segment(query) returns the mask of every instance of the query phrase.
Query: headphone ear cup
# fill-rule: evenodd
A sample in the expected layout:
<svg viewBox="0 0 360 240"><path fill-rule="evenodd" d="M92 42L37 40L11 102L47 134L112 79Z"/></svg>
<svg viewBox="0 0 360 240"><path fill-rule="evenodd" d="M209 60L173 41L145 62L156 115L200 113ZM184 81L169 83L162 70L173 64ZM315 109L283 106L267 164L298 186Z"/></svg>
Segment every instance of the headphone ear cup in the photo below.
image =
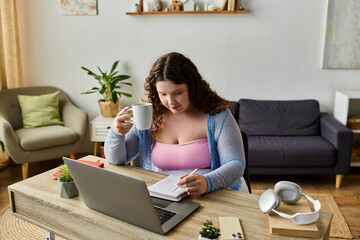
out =
<svg viewBox="0 0 360 240"><path fill-rule="evenodd" d="M293 204L297 202L301 197L302 193L301 187L297 184L293 182L285 181L280 181L275 185L274 190L283 202L289 204Z"/></svg>
<svg viewBox="0 0 360 240"><path fill-rule="evenodd" d="M261 211L266 214L269 213L269 214L272 213L272 209L278 209L281 203L281 201L279 197L274 190L270 189L265 190L260 196L258 200L258 205Z"/></svg>

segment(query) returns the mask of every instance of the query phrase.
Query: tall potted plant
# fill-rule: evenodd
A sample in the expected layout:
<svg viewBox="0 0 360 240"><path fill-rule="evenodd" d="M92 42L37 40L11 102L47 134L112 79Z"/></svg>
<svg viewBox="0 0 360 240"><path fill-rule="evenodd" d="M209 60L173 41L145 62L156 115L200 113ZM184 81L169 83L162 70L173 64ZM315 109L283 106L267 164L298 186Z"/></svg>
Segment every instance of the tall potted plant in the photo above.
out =
<svg viewBox="0 0 360 240"><path fill-rule="evenodd" d="M111 69L109 73L107 71L103 71L98 67L100 74L96 74L90 70L84 67L80 67L87 72L87 74L93 77L97 80L101 87L95 87L81 94L88 94L98 92L105 98L98 100L102 116L105 117L115 117L118 111L119 98L123 96L132 97L132 94L125 92L120 91L121 87L121 84L125 85L132 86L132 83L123 81L131 77L127 75L121 75L115 70L120 60L114 62Z"/></svg>
<svg viewBox="0 0 360 240"><path fill-rule="evenodd" d="M65 198L70 198L74 197L78 195L78 190L68 168L65 164L61 164L59 168L58 184L59 194L60 192L60 197Z"/></svg>

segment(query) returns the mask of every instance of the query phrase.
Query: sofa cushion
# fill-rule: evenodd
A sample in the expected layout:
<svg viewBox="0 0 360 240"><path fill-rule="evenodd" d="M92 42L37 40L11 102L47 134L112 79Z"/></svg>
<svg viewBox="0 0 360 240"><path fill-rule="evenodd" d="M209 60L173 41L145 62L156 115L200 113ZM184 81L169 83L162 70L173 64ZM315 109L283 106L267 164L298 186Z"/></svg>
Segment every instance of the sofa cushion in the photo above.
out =
<svg viewBox="0 0 360 240"><path fill-rule="evenodd" d="M15 131L16 134L19 139L22 148L27 151L33 151L53 147L57 146L70 144L76 141L79 135L73 130L69 128L63 126L57 125L53 125L51 126L47 126L35 128L22 128Z"/></svg>
<svg viewBox="0 0 360 240"><path fill-rule="evenodd" d="M240 99L239 122L240 129L250 135L275 135L279 136L286 135L300 135L304 136L315 135L319 135L320 131L319 125L320 113L319 104L317 100L302 100L280 101L260 100Z"/></svg>
<svg viewBox="0 0 360 240"><path fill-rule="evenodd" d="M249 156L249 167L278 167L280 168L287 167L293 168L294 167L331 167L335 165L336 151L334 147L326 140L319 136L248 136Z"/></svg>

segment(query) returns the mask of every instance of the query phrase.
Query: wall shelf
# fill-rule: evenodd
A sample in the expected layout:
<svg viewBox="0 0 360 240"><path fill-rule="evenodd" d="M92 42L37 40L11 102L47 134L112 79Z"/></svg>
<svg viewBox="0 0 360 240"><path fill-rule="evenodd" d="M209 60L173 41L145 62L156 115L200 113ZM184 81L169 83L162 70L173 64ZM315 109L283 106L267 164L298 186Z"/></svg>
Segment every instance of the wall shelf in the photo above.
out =
<svg viewBox="0 0 360 240"><path fill-rule="evenodd" d="M248 12L247 10L243 10L229 11L226 10L222 11L163 11L145 12L126 12L126 15L148 15L175 14L247 14Z"/></svg>

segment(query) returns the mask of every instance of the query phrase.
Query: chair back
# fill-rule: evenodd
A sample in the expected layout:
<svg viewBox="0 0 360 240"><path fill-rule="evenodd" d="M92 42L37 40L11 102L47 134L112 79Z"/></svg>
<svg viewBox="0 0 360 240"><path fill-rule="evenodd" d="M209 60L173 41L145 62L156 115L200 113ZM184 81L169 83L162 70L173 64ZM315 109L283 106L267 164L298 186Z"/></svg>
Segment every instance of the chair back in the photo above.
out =
<svg viewBox="0 0 360 240"><path fill-rule="evenodd" d="M45 86L39 86L37 87L27 87L10 89L2 90L0 92L0 117L4 118L11 124L13 129L15 130L23 128L22 114L17 95L34 95L34 96L52 93L56 91L60 90L59 99L59 108L61 109L63 103L67 97L61 90L55 87Z"/></svg>

